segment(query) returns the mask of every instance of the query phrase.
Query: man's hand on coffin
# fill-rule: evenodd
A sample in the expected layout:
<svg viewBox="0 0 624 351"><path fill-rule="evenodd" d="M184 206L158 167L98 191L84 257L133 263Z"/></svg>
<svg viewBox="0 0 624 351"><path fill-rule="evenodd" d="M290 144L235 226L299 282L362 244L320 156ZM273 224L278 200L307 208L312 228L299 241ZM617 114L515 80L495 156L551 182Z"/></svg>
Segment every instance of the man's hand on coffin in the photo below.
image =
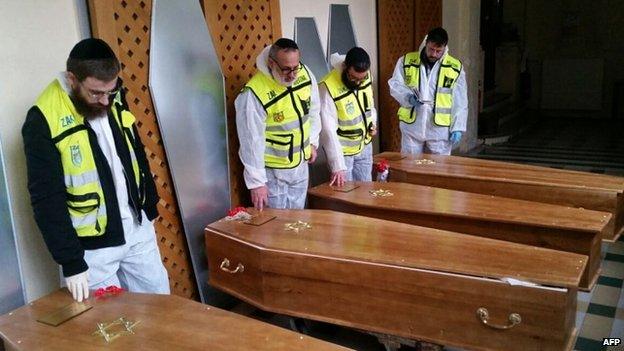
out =
<svg viewBox="0 0 624 351"><path fill-rule="evenodd" d="M81 302L84 298L85 300L89 297L88 270L65 278L66 284L68 289L71 293L73 298L78 302Z"/></svg>
<svg viewBox="0 0 624 351"><path fill-rule="evenodd" d="M260 187L249 190L251 191L251 199L253 204L255 208L256 209L261 211L262 209L268 205L268 187L265 185Z"/></svg>
<svg viewBox="0 0 624 351"><path fill-rule="evenodd" d="M346 171L342 170L340 171L334 172L332 173L329 185L331 186L334 185L338 187L340 187L344 186L346 175Z"/></svg>
<svg viewBox="0 0 624 351"><path fill-rule="evenodd" d="M315 146L314 145L310 145L311 151L311 155L309 160L308 161L309 165L310 164L314 163L317 157L317 150Z"/></svg>

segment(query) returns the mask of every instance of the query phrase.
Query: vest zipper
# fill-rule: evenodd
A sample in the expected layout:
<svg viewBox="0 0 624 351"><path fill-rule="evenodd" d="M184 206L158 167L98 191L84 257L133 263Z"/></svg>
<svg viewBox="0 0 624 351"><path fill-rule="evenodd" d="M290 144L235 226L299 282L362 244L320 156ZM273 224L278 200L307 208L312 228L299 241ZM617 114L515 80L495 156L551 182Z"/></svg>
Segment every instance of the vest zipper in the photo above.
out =
<svg viewBox="0 0 624 351"><path fill-rule="evenodd" d="M365 112L362 107L359 99L358 96L355 91L352 91L356 99L357 104L361 114L362 120L362 122L364 126L364 133L368 132L368 126L366 123L366 116ZM364 135L363 133L363 137L365 140L365 134Z"/></svg>
<svg viewBox="0 0 624 351"><path fill-rule="evenodd" d="M289 93L293 107L295 110L297 114L299 122L301 138L300 137L300 142L301 152L303 152L303 159L305 160L304 138L304 131L303 126L302 117L301 113L297 107L292 88L291 87L287 87L287 89Z"/></svg>

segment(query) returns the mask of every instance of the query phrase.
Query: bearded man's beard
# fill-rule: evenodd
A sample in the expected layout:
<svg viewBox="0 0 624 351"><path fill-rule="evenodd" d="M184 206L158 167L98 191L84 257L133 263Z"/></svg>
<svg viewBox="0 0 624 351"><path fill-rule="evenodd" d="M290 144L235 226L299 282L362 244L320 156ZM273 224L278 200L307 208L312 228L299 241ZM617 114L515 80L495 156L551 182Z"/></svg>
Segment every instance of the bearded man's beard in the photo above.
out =
<svg viewBox="0 0 624 351"><path fill-rule="evenodd" d="M343 70L341 75L341 79L343 83L349 90L353 90L357 89L360 85L360 83L356 83L349 80L348 77L346 69L344 70Z"/></svg>
<svg viewBox="0 0 624 351"><path fill-rule="evenodd" d="M111 108L111 104L105 105L99 103L91 103L87 101L82 97L77 89L72 89L70 96L70 98L77 112L85 118L87 119L91 119L102 116L107 115Z"/></svg>
<svg viewBox="0 0 624 351"><path fill-rule="evenodd" d="M276 72L274 70L270 70L270 72L272 76L279 84L283 86L288 87L292 86L295 80L295 79L289 82L287 81L283 78Z"/></svg>

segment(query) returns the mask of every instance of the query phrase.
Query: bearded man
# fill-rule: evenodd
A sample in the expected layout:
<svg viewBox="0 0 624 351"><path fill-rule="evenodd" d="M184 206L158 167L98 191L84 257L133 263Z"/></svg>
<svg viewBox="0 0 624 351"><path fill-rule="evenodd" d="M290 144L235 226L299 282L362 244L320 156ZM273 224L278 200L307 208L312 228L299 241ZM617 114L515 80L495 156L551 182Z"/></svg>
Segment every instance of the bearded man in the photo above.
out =
<svg viewBox="0 0 624 351"><path fill-rule="evenodd" d="M162 263L156 239L153 221L158 215L157 204L159 199L133 115L128 109L119 75L120 64L111 48L103 40L90 38L81 41L70 51L66 69L48 85L28 112L22 131L27 163L29 191L36 221L52 257L61 266L66 285L76 302L88 298L89 291L114 285L133 292L170 294L167 272Z"/></svg>

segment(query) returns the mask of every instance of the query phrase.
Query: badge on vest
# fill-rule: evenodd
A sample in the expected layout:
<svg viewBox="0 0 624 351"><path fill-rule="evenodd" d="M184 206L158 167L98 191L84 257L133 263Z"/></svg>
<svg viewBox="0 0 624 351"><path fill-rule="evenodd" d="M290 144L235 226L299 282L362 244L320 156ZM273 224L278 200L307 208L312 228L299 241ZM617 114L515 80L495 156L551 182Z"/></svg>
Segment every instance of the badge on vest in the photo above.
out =
<svg viewBox="0 0 624 351"><path fill-rule="evenodd" d="M279 123L283 121L284 120L284 116L283 111L278 112L274 113L272 117L274 121L275 122Z"/></svg>
<svg viewBox="0 0 624 351"><path fill-rule="evenodd" d="M303 76L299 76L294 82L292 85L293 86L295 86L305 81L307 79Z"/></svg>
<svg viewBox="0 0 624 351"><path fill-rule="evenodd" d="M410 75L406 75L405 78L405 83L408 85L410 85L412 80L412 76Z"/></svg>
<svg viewBox="0 0 624 351"><path fill-rule="evenodd" d="M70 147L72 163L76 166L78 167L80 166L82 162L82 158L79 145L71 145Z"/></svg>
<svg viewBox="0 0 624 351"><path fill-rule="evenodd" d="M445 76L443 82L443 87L446 88L451 88L453 81L453 79L447 76Z"/></svg>
<svg viewBox="0 0 624 351"><path fill-rule="evenodd" d="M62 127L64 128L69 126L75 122L74 116L70 115L59 118L61 119L60 120L61 126Z"/></svg>
<svg viewBox="0 0 624 351"><path fill-rule="evenodd" d="M355 109L354 104L353 102L348 102L345 106L345 107L347 114L351 115L355 113Z"/></svg>

